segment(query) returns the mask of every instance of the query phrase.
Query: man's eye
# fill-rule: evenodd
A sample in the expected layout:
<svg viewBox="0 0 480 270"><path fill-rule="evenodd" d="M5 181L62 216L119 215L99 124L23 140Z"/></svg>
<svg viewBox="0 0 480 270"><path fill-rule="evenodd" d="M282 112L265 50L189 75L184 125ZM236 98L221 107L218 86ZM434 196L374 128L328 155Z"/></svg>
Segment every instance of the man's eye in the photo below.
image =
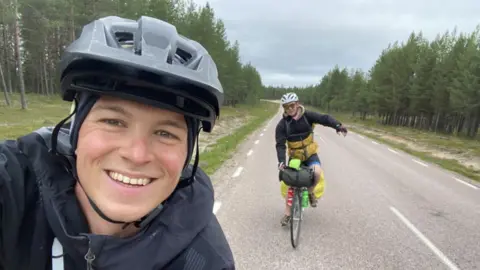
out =
<svg viewBox="0 0 480 270"><path fill-rule="evenodd" d="M116 126L120 126L124 125L119 121L114 119L105 119L101 120L101 121L109 125Z"/></svg>
<svg viewBox="0 0 480 270"><path fill-rule="evenodd" d="M162 130L158 131L157 130L156 134L163 137L170 138L177 138L176 136L169 132Z"/></svg>

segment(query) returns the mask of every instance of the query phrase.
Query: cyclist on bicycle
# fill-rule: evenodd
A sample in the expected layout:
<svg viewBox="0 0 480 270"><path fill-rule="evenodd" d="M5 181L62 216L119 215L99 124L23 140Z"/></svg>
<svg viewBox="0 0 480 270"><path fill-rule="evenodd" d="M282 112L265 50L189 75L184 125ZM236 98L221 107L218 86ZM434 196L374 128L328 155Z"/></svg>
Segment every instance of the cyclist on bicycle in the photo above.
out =
<svg viewBox="0 0 480 270"><path fill-rule="evenodd" d="M315 124L319 124L333 128L338 132L347 135L347 129L338 121L329 115L325 115L315 112L306 110L304 106L299 103L298 96L294 93L285 93L281 99L281 103L284 109L284 113L282 118L278 123L275 130L276 148L278 163L278 169L283 170L286 165L286 143L288 147L287 151L290 158L296 158L301 159L302 163L314 169L314 173L315 177L313 186L309 188L309 200L312 207L317 207L317 200L323 193L323 188L324 182L320 159L317 153L318 146L313 137L313 132ZM282 226L288 225L290 217L290 208L286 202L285 214L281 221ZM321 191L316 199L314 192L318 187Z"/></svg>
<svg viewBox="0 0 480 270"><path fill-rule="evenodd" d="M166 22L149 17L142 17L137 21L111 16L92 21L83 27L80 37L65 50L59 69L63 100L76 102L72 112L53 129L45 127L14 140L0 141L0 269L36 270L57 269L165 269L207 269L218 270L235 269L232 253L219 223L212 211L214 202L213 186L209 178L198 166L198 136L201 128L208 133L213 129L224 96L215 63L203 46L178 34L175 27ZM130 49L121 44L125 38L134 44ZM74 114L70 125L63 124ZM195 153L195 163L189 164Z"/></svg>

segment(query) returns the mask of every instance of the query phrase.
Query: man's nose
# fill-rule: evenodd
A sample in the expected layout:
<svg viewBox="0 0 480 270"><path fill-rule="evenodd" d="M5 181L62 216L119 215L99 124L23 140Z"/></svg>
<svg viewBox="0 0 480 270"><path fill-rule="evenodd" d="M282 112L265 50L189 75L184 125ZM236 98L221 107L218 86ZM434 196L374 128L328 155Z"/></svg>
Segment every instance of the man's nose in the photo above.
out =
<svg viewBox="0 0 480 270"><path fill-rule="evenodd" d="M144 164L149 162L153 160L154 156L152 150L150 146L150 141L146 138L136 138L131 140L129 144L121 149L121 153L122 157L129 160L133 163L138 164Z"/></svg>

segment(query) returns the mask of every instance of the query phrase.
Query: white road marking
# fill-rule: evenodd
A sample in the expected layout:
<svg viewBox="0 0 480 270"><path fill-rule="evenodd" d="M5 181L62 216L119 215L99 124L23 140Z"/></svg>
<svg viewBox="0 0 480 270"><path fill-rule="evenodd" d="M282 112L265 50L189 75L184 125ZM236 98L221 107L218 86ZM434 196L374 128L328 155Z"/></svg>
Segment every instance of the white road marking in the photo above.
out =
<svg viewBox="0 0 480 270"><path fill-rule="evenodd" d="M222 202L214 202L213 211L214 214L216 214L220 208L222 204L220 203Z"/></svg>
<svg viewBox="0 0 480 270"><path fill-rule="evenodd" d="M250 156L253 152L253 150L249 150L249 153L248 151L247 156Z"/></svg>
<svg viewBox="0 0 480 270"><path fill-rule="evenodd" d="M462 180L458 178L454 177L453 177L455 180L465 185L477 190L478 188L477 186L473 185Z"/></svg>
<svg viewBox="0 0 480 270"><path fill-rule="evenodd" d="M413 161L425 167L428 167L428 165L422 162L415 159L412 159Z"/></svg>
<svg viewBox="0 0 480 270"><path fill-rule="evenodd" d="M263 136L264 134L265 133L261 133L260 136Z"/></svg>
<svg viewBox="0 0 480 270"><path fill-rule="evenodd" d="M386 148L391 152L396 154L400 154L398 152L390 148Z"/></svg>
<svg viewBox="0 0 480 270"><path fill-rule="evenodd" d="M263 129L264 133L267 129L265 129L267 128Z"/></svg>
<svg viewBox="0 0 480 270"><path fill-rule="evenodd" d="M273 117L272 120L271 118L267 124L267 126L271 124L270 123L275 119Z"/></svg>
<svg viewBox="0 0 480 270"><path fill-rule="evenodd" d="M449 268L450 269L459 270L459 268L451 261L425 236L405 217L395 208L391 206L390 205L390 210L412 231L423 243L433 251L436 256L446 264Z"/></svg>
<svg viewBox="0 0 480 270"><path fill-rule="evenodd" d="M326 142L323 138L319 136L320 140L324 142L325 143Z"/></svg>
<svg viewBox="0 0 480 270"><path fill-rule="evenodd" d="M361 135L357 134L360 138L365 139L365 137Z"/></svg>
<svg viewBox="0 0 480 270"><path fill-rule="evenodd" d="M237 169L232 176L234 178L238 177L241 173L243 171L243 167L238 167Z"/></svg>
<svg viewBox="0 0 480 270"><path fill-rule="evenodd" d="M257 140L253 143L258 144L259 142L259 140Z"/></svg>
<svg viewBox="0 0 480 270"><path fill-rule="evenodd" d="M379 143L375 141L372 141L372 143L378 145Z"/></svg>

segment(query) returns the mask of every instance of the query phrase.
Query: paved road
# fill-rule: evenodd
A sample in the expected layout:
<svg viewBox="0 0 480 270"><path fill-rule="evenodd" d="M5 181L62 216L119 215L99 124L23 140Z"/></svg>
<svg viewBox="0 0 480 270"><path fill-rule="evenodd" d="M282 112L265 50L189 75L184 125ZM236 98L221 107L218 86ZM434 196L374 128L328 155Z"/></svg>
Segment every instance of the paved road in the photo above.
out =
<svg viewBox="0 0 480 270"><path fill-rule="evenodd" d="M300 247L296 250L291 247L288 229L280 227L280 222L283 212L283 204L277 179L276 160L274 145L274 128L281 115L277 115L265 128L258 131L241 148L235 160L237 165L216 184L216 205L214 209L225 231L234 253L238 269L316 269L480 269L480 190L477 186L458 181L466 179L427 163L419 163L413 157L351 132L347 137L339 136L331 128L319 127L315 130L327 183L325 195L316 209L310 208L305 211L305 219L302 226Z"/></svg>

